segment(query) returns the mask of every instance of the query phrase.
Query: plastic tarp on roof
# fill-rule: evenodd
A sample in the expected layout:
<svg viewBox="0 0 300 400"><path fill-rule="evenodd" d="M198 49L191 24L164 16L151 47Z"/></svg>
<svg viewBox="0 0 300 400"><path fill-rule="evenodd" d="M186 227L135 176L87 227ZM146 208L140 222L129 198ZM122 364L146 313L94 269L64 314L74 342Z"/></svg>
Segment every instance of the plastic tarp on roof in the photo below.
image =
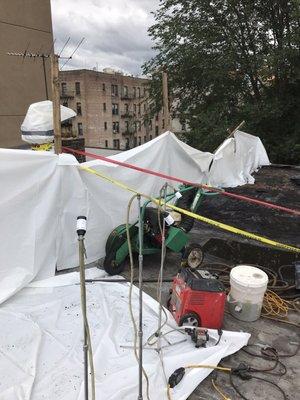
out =
<svg viewBox="0 0 300 400"><path fill-rule="evenodd" d="M31 288L25 288L4 304L0 310L0 352L0 374L1 378L0 393L0 400L84 400L83 378L82 319L80 305L80 290L78 272L58 276L42 281L33 283ZM124 348L120 346L133 346L133 330L128 307L129 284L109 283L87 284L87 308L92 341L96 379L96 400L132 400L138 397L138 367L132 348ZM162 345L166 346L162 353L167 378L179 367L194 364L204 364L217 365L221 359L237 351L247 343L250 335L246 333L224 331L219 344L215 346L218 336L217 330L209 330L211 340L206 348L197 349L188 335L176 332L168 335L169 342L177 345L170 346L162 338ZM166 382L159 355L154 344L152 350L143 351L143 365L150 378L150 400L167 400ZM211 373L212 369L192 369L187 372L182 380L172 391L172 400L185 400L202 380ZM158 303L145 294L143 303L144 323L144 336L145 340L157 330ZM133 311L136 319L138 315L138 289L133 289ZM177 327L168 311L168 323L163 329L163 333ZM87 270L87 278L97 277L104 272ZM144 380L144 398L146 399L146 385Z"/></svg>
<svg viewBox="0 0 300 400"><path fill-rule="evenodd" d="M3 238L0 242L0 303L34 279L39 279L54 274L56 264L58 269L73 268L78 265L77 250L77 239L75 229L76 217L82 213L88 216L88 229L86 240L88 263L105 256L104 249L107 237L114 227L126 221L126 208L131 194L101 179L78 168L78 163L73 156L64 154L59 156L46 152L0 149L0 177L2 193L0 201L0 215ZM123 161L188 180L204 184L208 181L209 167L214 155L194 149L177 139L174 134L168 132L143 145L111 157ZM259 139L240 132L235 139L237 152L225 143L217 153L212 167L210 176L215 185L222 186L229 184L244 184L252 170L263 164L261 155L263 154ZM146 194L156 196L164 183L164 179L100 161L93 161L83 164L122 181ZM235 163L229 164L232 154L237 154ZM135 220L137 214L133 208L131 220Z"/></svg>
<svg viewBox="0 0 300 400"><path fill-rule="evenodd" d="M268 156L260 138L241 131L236 131L233 138L226 139L214 154L214 160L208 175L208 182L211 186L228 187L235 187L249 183L254 184L254 179L251 174L259 169L259 167L270 164Z"/></svg>
<svg viewBox="0 0 300 400"><path fill-rule="evenodd" d="M86 243L88 262L98 259L105 256L105 243L109 234L114 227L126 222L127 205L133 194L122 189L86 171L80 170L80 175L85 185L88 189L88 210L88 230ZM173 133L168 132L143 145L125 152L109 157L111 158L170 175L204 184L207 180L206 169L212 157L209 153L199 162L190 157L191 147L182 144ZM111 177L119 180L147 195L157 196L166 180L161 178L98 160L94 160L82 164ZM77 243L74 242L73 253L76 257L59 257L58 264L59 269L73 266L77 259L76 250ZM137 214L134 207L131 220L135 220ZM200 151L193 149L195 157L199 158ZM171 182L176 188L179 183Z"/></svg>

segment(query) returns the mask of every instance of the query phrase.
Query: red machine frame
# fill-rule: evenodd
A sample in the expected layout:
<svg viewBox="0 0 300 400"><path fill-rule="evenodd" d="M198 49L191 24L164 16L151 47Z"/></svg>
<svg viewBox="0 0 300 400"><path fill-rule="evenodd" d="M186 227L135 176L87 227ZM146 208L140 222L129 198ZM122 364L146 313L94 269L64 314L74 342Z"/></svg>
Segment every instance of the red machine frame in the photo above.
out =
<svg viewBox="0 0 300 400"><path fill-rule="evenodd" d="M203 270L192 271L186 267L174 278L171 291L171 297L168 303L168 307L179 326L193 324L191 325L215 329L220 329L223 322L224 311L226 299L226 293L223 285L207 271Z"/></svg>

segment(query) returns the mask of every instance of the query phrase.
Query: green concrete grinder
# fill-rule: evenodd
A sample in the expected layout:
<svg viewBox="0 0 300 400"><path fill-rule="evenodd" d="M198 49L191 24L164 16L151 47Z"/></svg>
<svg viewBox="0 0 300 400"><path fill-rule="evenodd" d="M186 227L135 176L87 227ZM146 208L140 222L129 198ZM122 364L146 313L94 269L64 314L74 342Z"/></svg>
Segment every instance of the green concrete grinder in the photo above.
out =
<svg viewBox="0 0 300 400"><path fill-rule="evenodd" d="M203 260L203 252L200 245L196 244L192 244L188 245L188 233L192 229L194 222L194 218L183 214L161 211L157 208L148 206L152 201L146 201L141 208L141 215L143 231L143 240L142 255L149 255L161 252L162 240L161 227L164 218L166 222L165 227L165 245L167 249L182 254L182 265L188 266L192 269L197 269ZM129 252L126 229L126 224L122 224L114 229L110 234L106 243L104 265L105 271L111 275L119 274L124 270ZM178 190L165 196L165 201L168 202L175 199L175 205L180 208L189 210L195 213L197 212L202 201L205 196L214 195L218 193L208 191L201 188L197 188L189 186L181 185ZM138 220L134 223L129 225L130 242L134 253L138 253L139 247Z"/></svg>

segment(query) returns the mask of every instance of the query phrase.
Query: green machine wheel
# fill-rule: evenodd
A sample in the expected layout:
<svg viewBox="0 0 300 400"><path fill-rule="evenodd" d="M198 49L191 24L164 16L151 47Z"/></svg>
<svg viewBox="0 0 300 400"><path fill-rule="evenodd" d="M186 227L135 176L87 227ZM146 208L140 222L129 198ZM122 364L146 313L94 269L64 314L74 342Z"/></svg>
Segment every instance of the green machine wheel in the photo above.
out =
<svg viewBox="0 0 300 400"><path fill-rule="evenodd" d="M106 272L111 275L115 275L121 273L124 269L126 265L126 258L129 254L126 230L126 223L117 227L112 231L107 240L105 250L106 254L103 265ZM138 228L134 225L129 225L129 231L132 244L134 244L136 236L138 233Z"/></svg>
<svg viewBox="0 0 300 400"><path fill-rule="evenodd" d="M126 264L126 260L123 261L118 264L117 265L116 256L116 252L112 253L109 254L109 255L105 257L103 266L105 271L109 274L112 275L116 275L122 273L125 268Z"/></svg>

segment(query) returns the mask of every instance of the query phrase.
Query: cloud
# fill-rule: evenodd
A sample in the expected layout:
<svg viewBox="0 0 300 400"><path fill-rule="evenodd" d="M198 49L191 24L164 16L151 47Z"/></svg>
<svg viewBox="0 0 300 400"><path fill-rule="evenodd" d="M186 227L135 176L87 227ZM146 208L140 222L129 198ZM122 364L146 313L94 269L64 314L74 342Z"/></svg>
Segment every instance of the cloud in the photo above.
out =
<svg viewBox="0 0 300 400"><path fill-rule="evenodd" d="M64 69L83 68L91 69L96 66L100 70L106 67L112 67L136 75L141 73L141 64L153 56L154 52L151 48L153 44L146 30L154 23L154 16L150 13L158 7L159 0L51 0L53 26L56 52L60 51L67 39L71 38L62 55L69 56L72 52L81 38L86 39Z"/></svg>

